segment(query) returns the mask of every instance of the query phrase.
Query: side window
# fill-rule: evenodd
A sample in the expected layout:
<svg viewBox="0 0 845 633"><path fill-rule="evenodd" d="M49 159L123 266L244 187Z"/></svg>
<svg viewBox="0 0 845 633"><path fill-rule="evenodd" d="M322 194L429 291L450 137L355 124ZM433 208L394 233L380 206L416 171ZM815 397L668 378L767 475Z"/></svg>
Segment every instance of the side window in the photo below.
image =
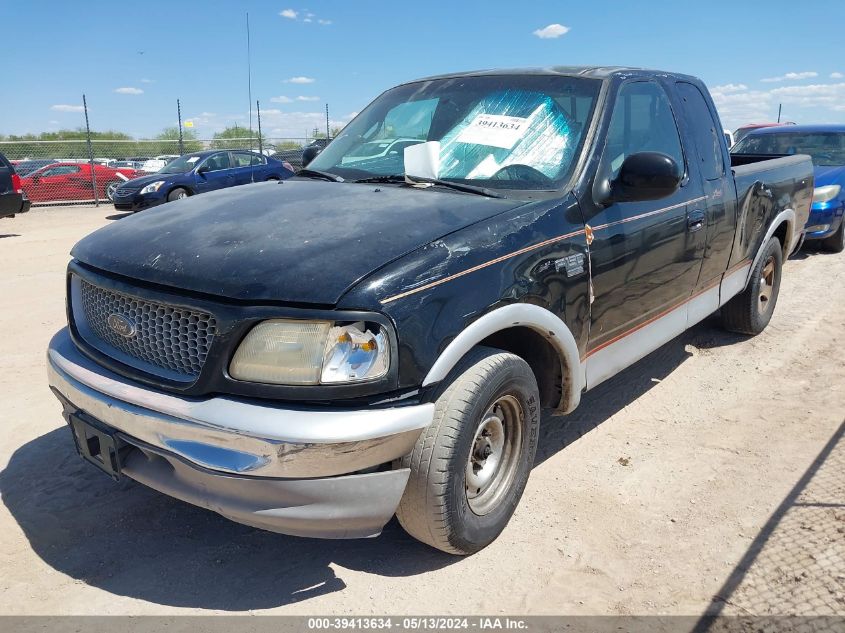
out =
<svg viewBox="0 0 845 633"><path fill-rule="evenodd" d="M224 152L212 155L206 160L206 164L208 167L208 171L215 171L229 169L231 166L228 152Z"/></svg>
<svg viewBox="0 0 845 633"><path fill-rule="evenodd" d="M724 174L724 164L720 137L723 133L714 118L701 92L695 85L683 81L676 84L678 94L682 101L687 124L697 148L703 177L707 180L715 180L721 178Z"/></svg>
<svg viewBox="0 0 845 633"><path fill-rule="evenodd" d="M669 100L662 87L653 82L636 82L623 85L618 94L612 115L605 148L602 167L611 179L615 178L625 158L635 153L649 151L663 153L673 158L684 172L685 165L683 152L676 122L672 112Z"/></svg>
<svg viewBox="0 0 845 633"><path fill-rule="evenodd" d="M254 155L248 153L242 152L234 152L234 167L237 168L249 167L254 164L257 164L256 160Z"/></svg>
<svg viewBox="0 0 845 633"><path fill-rule="evenodd" d="M79 167L67 165L50 168L41 173L42 177L58 176L62 175L66 175L75 173L79 173L81 171Z"/></svg>

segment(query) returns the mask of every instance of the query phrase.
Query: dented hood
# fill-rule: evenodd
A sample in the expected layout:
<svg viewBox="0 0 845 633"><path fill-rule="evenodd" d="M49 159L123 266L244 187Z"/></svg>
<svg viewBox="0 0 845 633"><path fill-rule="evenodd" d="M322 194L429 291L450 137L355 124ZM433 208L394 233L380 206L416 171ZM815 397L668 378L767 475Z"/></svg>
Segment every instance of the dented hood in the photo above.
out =
<svg viewBox="0 0 845 633"><path fill-rule="evenodd" d="M338 183L298 179L236 187L177 201L116 221L79 241L71 254L84 263L110 273L165 286L240 300L295 302L334 305L352 285L380 267L451 232L520 205L525 201L489 198L439 189L419 189L403 186Z"/></svg>

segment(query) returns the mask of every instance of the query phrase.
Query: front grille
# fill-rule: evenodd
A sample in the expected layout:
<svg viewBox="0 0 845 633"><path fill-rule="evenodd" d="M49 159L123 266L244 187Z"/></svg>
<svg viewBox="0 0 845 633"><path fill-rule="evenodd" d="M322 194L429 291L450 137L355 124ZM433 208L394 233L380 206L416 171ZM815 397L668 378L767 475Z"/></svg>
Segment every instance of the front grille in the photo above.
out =
<svg viewBox="0 0 845 633"><path fill-rule="evenodd" d="M73 312L78 331L88 343L106 355L149 372L180 380L196 379L202 370L216 331L216 321L212 315L180 307L149 301L96 286L74 275L73 282L75 286Z"/></svg>

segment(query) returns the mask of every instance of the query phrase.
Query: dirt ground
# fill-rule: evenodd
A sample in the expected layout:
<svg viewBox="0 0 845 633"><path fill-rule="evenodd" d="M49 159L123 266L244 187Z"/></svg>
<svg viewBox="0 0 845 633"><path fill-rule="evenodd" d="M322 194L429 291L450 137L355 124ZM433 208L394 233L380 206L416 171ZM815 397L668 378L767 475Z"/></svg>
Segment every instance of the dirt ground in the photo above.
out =
<svg viewBox="0 0 845 633"><path fill-rule="evenodd" d="M845 614L845 356L845 256L816 252L802 253L787 264L775 317L766 332L752 339L726 334L710 319L585 396L577 412L566 418L545 417L538 459L517 512L499 540L475 556L455 559L414 542L393 520L380 538L355 541L317 541L276 535L241 526L132 483L116 484L76 456L57 401L47 389L44 352L50 336L64 324L64 270L72 243L90 231L119 218L108 206L40 209L0 222L0 378L0 614L148 614L264 612L283 614L664 614L741 613Z"/></svg>

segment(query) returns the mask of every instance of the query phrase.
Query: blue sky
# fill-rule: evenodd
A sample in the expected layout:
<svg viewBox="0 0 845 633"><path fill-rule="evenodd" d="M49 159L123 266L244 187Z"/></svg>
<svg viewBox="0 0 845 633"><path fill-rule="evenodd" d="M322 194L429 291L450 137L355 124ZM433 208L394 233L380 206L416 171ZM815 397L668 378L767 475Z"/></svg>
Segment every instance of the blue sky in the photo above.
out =
<svg viewBox="0 0 845 633"><path fill-rule="evenodd" d="M183 118L193 120L202 139L233 123L248 124L245 13L249 11L252 36L252 99L261 99L264 133L273 136L302 136L316 125L324 127L324 106L329 102L332 122L344 123L384 89L408 79L457 70L566 64L614 64L653 67L699 75L711 88L726 127L776 118L778 103L783 103L783 119L801 122L845 122L845 61L837 38L845 23L845 3L840 0L665 2L661 0L570 2L439 1L322 1L208 0L204 3L156 0L138 2L41 0L37 2L0 0L0 22L3 26L4 86L0 109L0 134L38 132L84 125L80 95L86 92L93 129L115 129L147 137L176 122L176 97L182 100Z"/></svg>

